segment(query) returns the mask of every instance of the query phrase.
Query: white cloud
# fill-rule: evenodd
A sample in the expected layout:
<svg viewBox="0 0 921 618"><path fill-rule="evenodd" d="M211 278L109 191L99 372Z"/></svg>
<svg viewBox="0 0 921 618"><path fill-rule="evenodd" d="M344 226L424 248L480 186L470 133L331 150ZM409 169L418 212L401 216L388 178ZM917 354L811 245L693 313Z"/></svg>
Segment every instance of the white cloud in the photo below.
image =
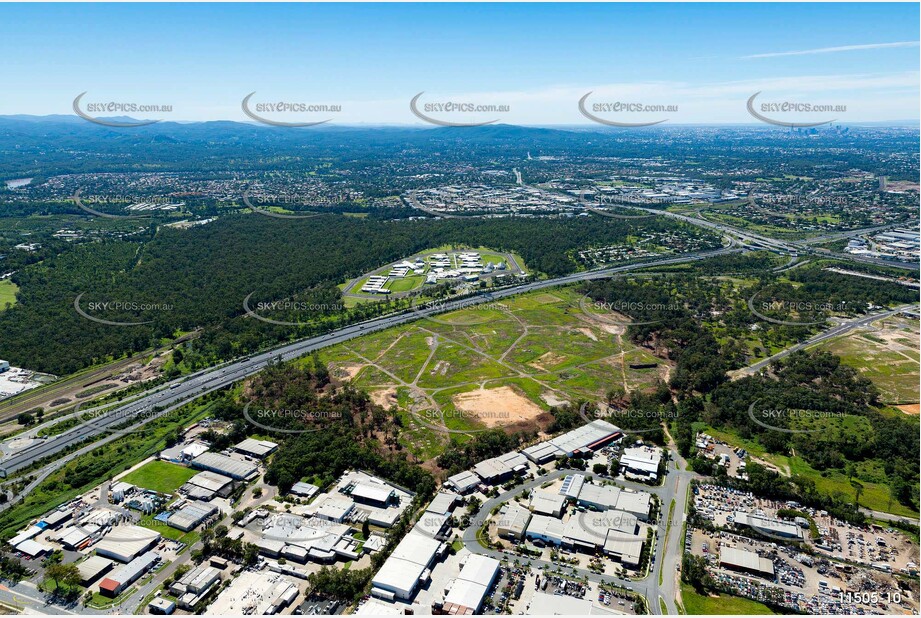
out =
<svg viewBox="0 0 921 618"><path fill-rule="evenodd" d="M914 47L919 46L919 41L907 41L903 42L883 43L841 46L792 51L763 53L743 56L739 59L752 59L808 55L869 50L891 48L897 48Z"/></svg>

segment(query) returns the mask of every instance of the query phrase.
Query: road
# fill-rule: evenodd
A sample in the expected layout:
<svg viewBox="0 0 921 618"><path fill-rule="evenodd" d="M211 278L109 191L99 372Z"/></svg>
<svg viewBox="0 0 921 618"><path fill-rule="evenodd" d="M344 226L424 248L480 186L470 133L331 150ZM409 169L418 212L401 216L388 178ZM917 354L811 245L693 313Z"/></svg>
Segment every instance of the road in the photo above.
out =
<svg viewBox="0 0 921 618"><path fill-rule="evenodd" d="M733 247L576 273L557 278L535 281L444 303L431 307L419 307L403 313L387 316L348 326L326 334L302 340L189 375L161 386L127 404L90 418L86 423L27 447L0 460L0 476L5 477L75 445L107 432L119 432L114 428L140 416L148 420L164 415L203 395L223 388L257 373L275 360L288 361L317 350L344 342L363 335L411 322L434 315L537 290L583 281L608 277L617 273L655 266L692 262L742 251Z"/></svg>
<svg viewBox="0 0 921 618"><path fill-rule="evenodd" d="M646 492L657 496L660 504L660 516L656 526L654 558L646 576L638 580L628 580L608 575L598 574L585 569L566 566L562 567L564 571L594 582L604 581L633 591L647 598L650 612L654 614L662 614L658 599L663 597L669 614L677 614L675 603L677 584L676 567L683 553L683 541L681 531L686 515L686 498L691 479L697 475L685 470L685 463L671 445L669 451L668 473L662 485L656 487L628 481L616 481L619 486ZM530 491L568 474L585 474L582 470L563 469L553 471L529 481L484 502L479 509L480 514L489 514L497 507L525 491ZM498 560L509 558L509 554L483 547L477 539L477 533L482 526L477 521L463 532L462 541L467 549L473 553L492 557ZM537 570L546 566L554 572L560 565L537 559L528 559ZM669 517L669 510L672 499L677 503L672 518L671 529L666 540ZM660 569L663 569L663 583L661 587L658 582Z"/></svg>
<svg viewBox="0 0 921 618"><path fill-rule="evenodd" d="M875 312L859 318L843 322L829 329L817 334L803 342L799 343L745 368L738 371L735 376L740 377L757 373L773 362L805 348L845 334L855 329L866 326L873 322L896 314L907 309L917 309L917 305L905 305L894 309L879 312Z"/></svg>

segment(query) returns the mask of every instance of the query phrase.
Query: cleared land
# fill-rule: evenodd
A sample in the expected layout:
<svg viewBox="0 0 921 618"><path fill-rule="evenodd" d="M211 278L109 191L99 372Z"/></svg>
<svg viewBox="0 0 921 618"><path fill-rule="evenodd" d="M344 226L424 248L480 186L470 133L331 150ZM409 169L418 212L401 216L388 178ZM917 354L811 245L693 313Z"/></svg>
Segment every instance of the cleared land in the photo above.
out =
<svg viewBox="0 0 921 618"><path fill-rule="evenodd" d="M580 307L581 294L569 288L534 293L445 314L350 341L319 353L336 377L351 379L356 386L367 389L379 404L396 407L404 423L403 445L424 461L441 454L449 439L464 440L465 432L500 426L509 430L543 430L552 422L551 405L603 398L613 385L622 385L628 392L652 387L658 379L667 379L668 364L624 339L621 328L613 334L604 319L616 319ZM629 369L629 363L639 361L658 362L658 367L640 370Z"/></svg>
<svg viewBox="0 0 921 618"><path fill-rule="evenodd" d="M128 474L119 480L147 489L170 495L195 475L197 471L183 466L161 461L153 461Z"/></svg>
<svg viewBox="0 0 921 618"><path fill-rule="evenodd" d="M891 404L919 404L919 382L921 375L919 360L919 322L903 318L890 318L873 323L872 329L856 331L827 343L822 348L841 357L844 363L856 369L865 377L872 381L882 393L882 400ZM904 412L913 413L910 407Z"/></svg>
<svg viewBox="0 0 921 618"><path fill-rule="evenodd" d="M16 304L16 294L18 290L18 286L9 279L0 281L0 311L5 310L8 304L11 306Z"/></svg>
<svg viewBox="0 0 921 618"><path fill-rule="evenodd" d="M685 613L689 615L773 615L778 614L767 606L752 600L722 594L715 597L700 595L690 585L682 584L682 590L681 594Z"/></svg>

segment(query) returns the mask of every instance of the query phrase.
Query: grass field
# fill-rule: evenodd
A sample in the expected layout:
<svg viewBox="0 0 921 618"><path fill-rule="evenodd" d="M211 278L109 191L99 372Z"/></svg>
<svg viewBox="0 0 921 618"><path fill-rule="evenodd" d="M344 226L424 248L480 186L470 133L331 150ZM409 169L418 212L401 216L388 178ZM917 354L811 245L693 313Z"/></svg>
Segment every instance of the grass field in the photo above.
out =
<svg viewBox="0 0 921 618"><path fill-rule="evenodd" d="M16 294L18 290L18 286L9 279L0 281L0 311L5 310L8 304L11 306L16 304Z"/></svg>
<svg viewBox="0 0 921 618"><path fill-rule="evenodd" d="M513 297L494 303L440 315L408 325L365 336L319 353L335 376L352 379L355 385L369 391L375 401L385 407L396 406L405 425L403 445L424 461L442 452L449 439L448 428L455 440L465 440L464 432L499 426L515 429L544 429L553 418L547 413L552 406L581 399L596 400L604 396L613 385L621 385L628 391L647 389L668 376L666 363L626 341L619 330L601 321L596 313L583 310L580 305L581 294L568 287ZM629 362L658 361L660 367L643 370L628 369ZM501 412L503 422L495 422Z"/></svg>
<svg viewBox="0 0 921 618"><path fill-rule="evenodd" d="M888 403L919 403L919 380L921 376L919 369L919 329L918 322L900 318L891 318L873 324L878 330L871 332L857 331L824 344L821 348L841 357L844 363L854 368L873 383L882 392L882 400Z"/></svg>
<svg viewBox="0 0 921 618"><path fill-rule="evenodd" d="M717 597L704 596L697 593L694 588L686 584L681 584L682 599L685 612L689 615L774 615L778 613L765 605L749 599L722 594Z"/></svg>
<svg viewBox="0 0 921 618"><path fill-rule="evenodd" d="M125 476L120 480L140 487L166 494L171 494L195 475L197 471L179 465L161 461L152 461Z"/></svg>
<svg viewBox="0 0 921 618"><path fill-rule="evenodd" d="M764 460L780 469L786 475L795 474L812 480L820 492L830 495L839 492L849 496L854 496L855 491L846 475L842 472L834 470L819 471L810 466L806 461L799 457L781 455L767 452L761 444L755 440L746 440L731 432L723 430L719 430L703 425L701 429L712 436L734 446L745 448L751 456ZM891 499L888 485L883 482L874 482L868 479L885 473L875 470L875 461L861 462L857 467L857 475L863 488L860 500L861 506L875 511L887 512L896 515L917 518L919 514Z"/></svg>

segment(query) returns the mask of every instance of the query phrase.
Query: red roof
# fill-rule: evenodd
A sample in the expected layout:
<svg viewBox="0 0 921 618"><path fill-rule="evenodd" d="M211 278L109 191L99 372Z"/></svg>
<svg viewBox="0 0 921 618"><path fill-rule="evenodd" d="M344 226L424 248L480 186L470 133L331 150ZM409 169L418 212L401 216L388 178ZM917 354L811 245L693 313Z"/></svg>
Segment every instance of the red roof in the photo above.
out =
<svg viewBox="0 0 921 618"><path fill-rule="evenodd" d="M120 585L120 583L110 578L104 578L100 584L100 591L107 591L114 592Z"/></svg>

